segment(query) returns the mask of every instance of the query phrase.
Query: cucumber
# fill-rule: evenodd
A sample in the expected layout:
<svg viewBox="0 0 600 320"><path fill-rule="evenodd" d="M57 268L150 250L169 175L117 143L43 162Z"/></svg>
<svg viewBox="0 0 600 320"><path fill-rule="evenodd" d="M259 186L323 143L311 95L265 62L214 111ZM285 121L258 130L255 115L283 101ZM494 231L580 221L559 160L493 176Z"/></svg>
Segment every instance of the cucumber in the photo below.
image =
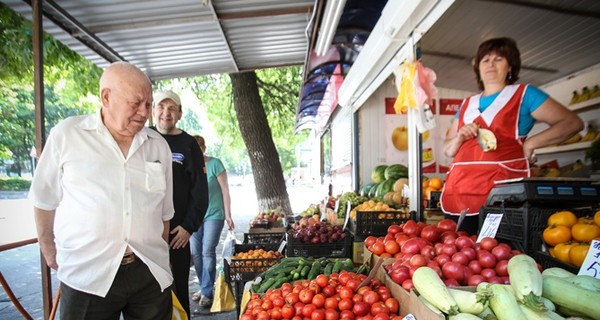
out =
<svg viewBox="0 0 600 320"><path fill-rule="evenodd" d="M312 280L316 278L316 277L319 273L321 268L321 265L319 261L317 260L318 261L314 261L308 274L307 277L308 280Z"/></svg>
<svg viewBox="0 0 600 320"><path fill-rule="evenodd" d="M267 289L271 287L277 281L276 278L272 278L274 277L266 279L264 282L263 281L260 285L260 286L257 291L259 293L265 293Z"/></svg>
<svg viewBox="0 0 600 320"><path fill-rule="evenodd" d="M301 277L302 279L306 279L308 275L309 271L311 267L309 265L305 265L302 270L301 273Z"/></svg>

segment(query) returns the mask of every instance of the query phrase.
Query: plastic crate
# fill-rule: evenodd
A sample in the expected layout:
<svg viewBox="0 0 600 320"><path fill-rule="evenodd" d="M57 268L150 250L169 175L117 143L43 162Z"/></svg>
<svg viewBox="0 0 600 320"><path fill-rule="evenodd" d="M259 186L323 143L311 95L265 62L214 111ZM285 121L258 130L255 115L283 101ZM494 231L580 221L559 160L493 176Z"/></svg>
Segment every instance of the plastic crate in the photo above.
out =
<svg viewBox="0 0 600 320"><path fill-rule="evenodd" d="M551 256L546 252L541 251L537 251L536 253L532 255L535 261L539 263L545 269L553 267L559 267L566 270L576 274L579 272L579 268L575 266L561 261L556 259Z"/></svg>
<svg viewBox="0 0 600 320"><path fill-rule="evenodd" d="M231 288L235 299L236 305L237 318L239 318L241 310L241 302L243 294L244 286L245 282L241 281L233 281L231 284Z"/></svg>
<svg viewBox="0 0 600 320"><path fill-rule="evenodd" d="M230 282L237 281L249 281L254 279L259 274L280 262L281 258L260 258L258 259L231 259L230 262L224 259L224 272L226 277Z"/></svg>
<svg viewBox="0 0 600 320"><path fill-rule="evenodd" d="M356 211L356 219L349 219L349 230L355 237L355 241L363 241L368 236L385 236L390 225L399 225L411 219L415 219L406 211Z"/></svg>
<svg viewBox="0 0 600 320"><path fill-rule="evenodd" d="M441 191L431 191L430 194L430 199L428 200L426 200L426 208L431 209L436 209L440 207L440 205Z"/></svg>
<svg viewBox="0 0 600 320"><path fill-rule="evenodd" d="M541 207L531 206L527 204L519 208L503 207L493 207L485 206L480 209L479 220L480 227L482 226L487 214L504 214L497 231L496 236L500 241L509 243L514 248L522 251L531 256L543 249L543 242L542 235L543 231L547 226L547 220L550 215L558 211L565 210L571 211L579 217L592 214L592 207L579 208Z"/></svg>
<svg viewBox="0 0 600 320"><path fill-rule="evenodd" d="M305 243L295 239L288 233L287 235L286 256L291 257L314 257L316 258L321 257L344 258L352 258L352 247L353 237L349 232L345 231L346 236L342 239L335 242L325 243Z"/></svg>
<svg viewBox="0 0 600 320"><path fill-rule="evenodd" d="M244 233L244 237L243 244L275 244L279 245L285 238L285 232L279 233Z"/></svg>

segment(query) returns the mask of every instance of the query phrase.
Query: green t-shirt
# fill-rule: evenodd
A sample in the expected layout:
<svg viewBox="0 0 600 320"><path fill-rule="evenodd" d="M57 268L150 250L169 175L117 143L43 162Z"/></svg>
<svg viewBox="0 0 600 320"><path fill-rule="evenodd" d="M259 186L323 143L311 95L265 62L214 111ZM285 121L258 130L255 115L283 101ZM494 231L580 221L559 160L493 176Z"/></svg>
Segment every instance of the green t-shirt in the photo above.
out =
<svg viewBox="0 0 600 320"><path fill-rule="evenodd" d="M217 178L221 173L225 172L225 168L221 160L217 158L210 157L206 163L206 172L208 184L209 204L204 220L224 220L225 216L224 209L224 205L222 191Z"/></svg>

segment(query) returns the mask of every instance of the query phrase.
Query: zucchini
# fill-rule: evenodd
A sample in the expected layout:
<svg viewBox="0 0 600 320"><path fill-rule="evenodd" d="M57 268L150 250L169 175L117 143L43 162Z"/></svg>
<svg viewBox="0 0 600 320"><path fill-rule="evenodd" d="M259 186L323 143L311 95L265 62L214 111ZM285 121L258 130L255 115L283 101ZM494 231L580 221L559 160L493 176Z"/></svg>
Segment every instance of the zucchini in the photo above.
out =
<svg viewBox="0 0 600 320"><path fill-rule="evenodd" d="M537 312L521 304L519 305L521 309L521 310L526 317L526 320L564 320L564 317L561 316L551 311L539 312Z"/></svg>
<svg viewBox="0 0 600 320"><path fill-rule="evenodd" d="M591 290L591 291L600 292L600 279L593 277L589 275L576 275L576 276L569 278L567 278L571 283L584 289Z"/></svg>
<svg viewBox="0 0 600 320"><path fill-rule="evenodd" d="M459 313L459 314L452 316L451 316L447 319L452 320L481 320L483 319L473 314L467 313Z"/></svg>
<svg viewBox="0 0 600 320"><path fill-rule="evenodd" d="M600 293L584 289L573 284L566 279L552 276L543 276L543 296L551 300L556 305L568 308L574 310L594 319L600 319Z"/></svg>
<svg viewBox="0 0 600 320"><path fill-rule="evenodd" d="M461 313L479 314L484 311L487 307L489 303L489 299L491 295L491 291L489 290L474 292L452 288L448 288L449 293L450 293L456 302Z"/></svg>
<svg viewBox="0 0 600 320"><path fill-rule="evenodd" d="M490 299L490 307L498 319L499 320L509 320L526 319L526 317L521 310L515 296L505 285L497 284L489 284L488 286L492 291L493 295Z"/></svg>
<svg viewBox="0 0 600 320"><path fill-rule="evenodd" d="M560 306L557 306L558 311L562 314L569 317L574 318L578 320L589 320L590 318L580 312L571 309L567 307L562 306L558 305Z"/></svg>
<svg viewBox="0 0 600 320"><path fill-rule="evenodd" d="M445 316L440 309L435 306L428 301L421 295L418 296L418 297L425 306L429 308L432 312L441 317L445 317Z"/></svg>
<svg viewBox="0 0 600 320"><path fill-rule="evenodd" d="M414 273L412 278L414 286L423 297L446 314L451 316L459 313L459 309L457 303L448 291L448 289L437 273L429 267L425 266L418 268Z"/></svg>
<svg viewBox="0 0 600 320"><path fill-rule="evenodd" d="M309 271L311 267L312 266L306 265L305 264L301 272L301 276L299 276L303 279L306 279L308 275Z"/></svg>
<svg viewBox="0 0 600 320"><path fill-rule="evenodd" d="M556 311L556 307L552 301L542 296L541 299L542 303L547 307L548 311Z"/></svg>
<svg viewBox="0 0 600 320"><path fill-rule="evenodd" d="M485 320L497 320L497 318L489 306L483 310L484 311L476 315Z"/></svg>
<svg viewBox="0 0 600 320"><path fill-rule="evenodd" d="M507 268L509 276L510 284L514 291L516 297L519 302L535 311L542 312L548 310L541 301L543 282L541 272L540 272L534 259L527 255L523 254L519 254L511 258L508 263Z"/></svg>
<svg viewBox="0 0 600 320"><path fill-rule="evenodd" d="M542 273L543 276L548 275L556 276L558 277L565 278L569 278L577 275L564 269L559 267L552 267L543 270Z"/></svg>

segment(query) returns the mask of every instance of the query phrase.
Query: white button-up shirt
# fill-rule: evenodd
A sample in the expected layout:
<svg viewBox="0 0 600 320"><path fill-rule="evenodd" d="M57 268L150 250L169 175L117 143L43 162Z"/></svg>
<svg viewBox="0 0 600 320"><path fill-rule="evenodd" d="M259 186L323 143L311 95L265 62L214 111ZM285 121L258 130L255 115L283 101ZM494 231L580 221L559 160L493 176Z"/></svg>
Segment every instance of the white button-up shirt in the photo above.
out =
<svg viewBox="0 0 600 320"><path fill-rule="evenodd" d="M172 183L171 151L165 140L154 130L145 127L135 135L126 159L118 145L102 122L99 112L94 115L78 116L66 119L52 129L36 169L29 196L35 207L49 211L56 210L54 228L58 268L57 276L60 281L77 290L104 297L110 288L120 265L123 256L128 246L147 265L163 290L172 284L173 280L169 265L169 248L163 237L163 222L171 219L174 213Z"/></svg>

